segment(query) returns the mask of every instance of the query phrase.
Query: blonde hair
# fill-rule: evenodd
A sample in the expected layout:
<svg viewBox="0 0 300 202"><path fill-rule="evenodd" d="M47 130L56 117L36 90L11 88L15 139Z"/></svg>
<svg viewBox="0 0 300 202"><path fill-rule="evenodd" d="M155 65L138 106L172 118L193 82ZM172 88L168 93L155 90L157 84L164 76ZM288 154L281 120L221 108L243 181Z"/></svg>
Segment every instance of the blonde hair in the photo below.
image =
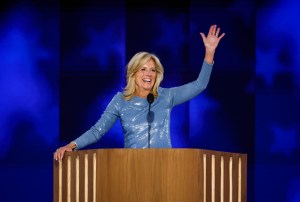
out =
<svg viewBox="0 0 300 202"><path fill-rule="evenodd" d="M160 61L157 56L151 53L145 52L137 52L131 59L127 65L126 82L126 86L123 93L125 100L129 100L132 99L135 94L135 83L134 76L137 71L139 71L148 60L153 59L153 60L155 64L155 69L157 74L155 82L153 87L151 91L156 99L157 95L158 97L158 88L163 78L164 69Z"/></svg>

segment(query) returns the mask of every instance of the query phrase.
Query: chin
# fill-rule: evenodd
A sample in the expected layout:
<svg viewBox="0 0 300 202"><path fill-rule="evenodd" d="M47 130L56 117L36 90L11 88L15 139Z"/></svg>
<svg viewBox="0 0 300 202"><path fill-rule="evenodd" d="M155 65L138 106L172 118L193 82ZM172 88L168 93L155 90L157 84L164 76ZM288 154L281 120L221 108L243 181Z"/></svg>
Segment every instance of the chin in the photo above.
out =
<svg viewBox="0 0 300 202"><path fill-rule="evenodd" d="M153 86L151 87L148 86L143 88L148 91L152 90Z"/></svg>

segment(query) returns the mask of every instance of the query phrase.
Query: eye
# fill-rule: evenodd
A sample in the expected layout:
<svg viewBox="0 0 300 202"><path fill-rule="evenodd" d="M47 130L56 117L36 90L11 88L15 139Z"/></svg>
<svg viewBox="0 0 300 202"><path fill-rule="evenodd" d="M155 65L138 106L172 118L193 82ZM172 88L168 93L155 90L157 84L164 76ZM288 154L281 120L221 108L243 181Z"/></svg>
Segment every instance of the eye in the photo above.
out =
<svg viewBox="0 0 300 202"><path fill-rule="evenodd" d="M152 69L152 72L156 72L156 69Z"/></svg>
<svg viewBox="0 0 300 202"><path fill-rule="evenodd" d="M144 71L145 71L145 68L142 68L139 70Z"/></svg>

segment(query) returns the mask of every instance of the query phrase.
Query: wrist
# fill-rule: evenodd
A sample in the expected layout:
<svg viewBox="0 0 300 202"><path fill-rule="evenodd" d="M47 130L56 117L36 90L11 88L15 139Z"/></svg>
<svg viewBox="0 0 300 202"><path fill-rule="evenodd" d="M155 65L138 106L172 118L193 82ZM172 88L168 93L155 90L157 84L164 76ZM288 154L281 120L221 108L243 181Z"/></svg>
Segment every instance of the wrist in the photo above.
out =
<svg viewBox="0 0 300 202"><path fill-rule="evenodd" d="M205 54L205 58L204 58L207 63L209 64L213 64L214 58L214 56L210 54Z"/></svg>
<svg viewBox="0 0 300 202"><path fill-rule="evenodd" d="M77 146L77 143L73 141L74 142L70 142L69 144L71 148L73 151L76 150Z"/></svg>
<svg viewBox="0 0 300 202"><path fill-rule="evenodd" d="M208 63L212 63L212 62L214 58L215 50L212 50L206 49L205 54L205 58Z"/></svg>

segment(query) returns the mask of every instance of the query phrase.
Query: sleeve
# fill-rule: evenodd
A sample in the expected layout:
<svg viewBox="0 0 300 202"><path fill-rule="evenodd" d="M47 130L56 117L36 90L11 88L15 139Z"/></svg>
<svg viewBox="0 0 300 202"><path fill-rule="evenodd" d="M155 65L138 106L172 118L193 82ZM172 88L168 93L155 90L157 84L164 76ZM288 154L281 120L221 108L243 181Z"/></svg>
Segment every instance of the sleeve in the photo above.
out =
<svg viewBox="0 0 300 202"><path fill-rule="evenodd" d="M118 93L119 94L115 95L108 105L98 121L87 131L83 134L73 141L74 142L76 143L77 147L76 149L80 149L86 146L94 143L100 140L105 134L115 123L119 117L120 99L120 94Z"/></svg>
<svg viewBox="0 0 300 202"><path fill-rule="evenodd" d="M201 93L204 89L205 90L209 82L211 73L212 72L213 64L209 64L205 61L203 61L203 64L200 72L198 78L194 81L178 87L174 87L170 89L172 96L172 107L176 106L189 100Z"/></svg>

